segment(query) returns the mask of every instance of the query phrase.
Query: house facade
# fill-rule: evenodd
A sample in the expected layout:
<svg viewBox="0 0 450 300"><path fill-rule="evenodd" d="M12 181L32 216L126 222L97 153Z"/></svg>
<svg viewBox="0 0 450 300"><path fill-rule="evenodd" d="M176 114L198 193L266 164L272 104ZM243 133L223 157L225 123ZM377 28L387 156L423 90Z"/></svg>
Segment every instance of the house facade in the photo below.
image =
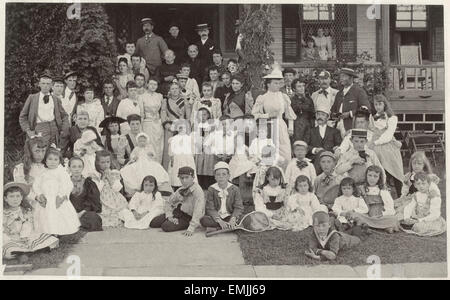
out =
<svg viewBox="0 0 450 300"><path fill-rule="evenodd" d="M356 61L363 57L368 70L382 65L387 67L390 85L388 91L393 107L399 118L399 130L408 130L443 131L445 127L444 122L444 53L443 6L433 5L355 5L333 4L276 4L271 36L275 39L272 45L275 60L285 67L292 67L301 73L307 73L314 68L320 67L333 68L337 60ZM104 4L118 38L136 40L143 34L139 20L144 17L151 17L157 23L154 30L158 35L167 36L170 23L174 20L180 24L183 34L191 43L198 38L194 29L197 23L208 23L211 27L211 34L224 53L224 57L233 57L236 44L235 21L245 9L245 5L233 4ZM319 28L331 37L333 53L331 59L324 61L310 61L303 59L302 53L306 45L305 38L316 34Z"/></svg>

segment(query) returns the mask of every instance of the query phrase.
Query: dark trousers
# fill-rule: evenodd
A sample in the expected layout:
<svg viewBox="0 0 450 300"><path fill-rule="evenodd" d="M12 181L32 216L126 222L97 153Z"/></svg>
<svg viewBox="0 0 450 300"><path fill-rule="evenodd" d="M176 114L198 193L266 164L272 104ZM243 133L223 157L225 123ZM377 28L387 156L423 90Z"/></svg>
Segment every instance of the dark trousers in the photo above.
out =
<svg viewBox="0 0 450 300"><path fill-rule="evenodd" d="M165 214L155 217L150 223L150 227L153 228L161 228L163 231L168 232L178 231L182 230L186 230L189 226L190 220L191 222L192 217L184 212L180 209L181 205L181 203L178 207L173 210L173 217L177 219L178 220L178 224L176 224L168 220Z"/></svg>
<svg viewBox="0 0 450 300"><path fill-rule="evenodd" d="M394 199L398 198L401 196L401 192L403 183L394 177L388 172L386 172L386 182L390 185L394 187L396 193L396 197L393 196Z"/></svg>
<svg viewBox="0 0 450 300"><path fill-rule="evenodd" d="M216 228L221 229L221 227L219 223L217 222L210 216L204 215L200 220L200 224L204 227L212 227ZM231 218L231 216L229 216L221 220L228 222Z"/></svg>

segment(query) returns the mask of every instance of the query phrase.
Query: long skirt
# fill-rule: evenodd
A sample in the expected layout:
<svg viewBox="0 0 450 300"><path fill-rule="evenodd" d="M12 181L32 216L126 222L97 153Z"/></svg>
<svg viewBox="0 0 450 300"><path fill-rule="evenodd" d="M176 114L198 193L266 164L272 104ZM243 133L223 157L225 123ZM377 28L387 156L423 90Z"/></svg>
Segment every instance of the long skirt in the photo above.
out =
<svg viewBox="0 0 450 300"><path fill-rule="evenodd" d="M445 232L446 230L446 221L441 217L439 217L439 218L433 221L425 221L414 224L410 230L406 230L402 228L402 230L406 232L407 233L414 234L420 236L434 236L439 235Z"/></svg>
<svg viewBox="0 0 450 300"><path fill-rule="evenodd" d="M162 163L163 150L164 142L164 133L161 121L161 119L153 120L155 119L144 119L142 123L143 130L149 137L149 142L152 146L155 151L155 156L154 160L160 164Z"/></svg>
<svg viewBox="0 0 450 300"><path fill-rule="evenodd" d="M3 258L8 259L12 259L16 256L14 252L23 253L30 253L42 249L49 247L51 249L58 247L60 241L55 237L48 234L43 233L41 234L37 234L29 238L25 239L17 240L11 239L3 241L4 245L3 246Z"/></svg>
<svg viewBox="0 0 450 300"><path fill-rule="evenodd" d="M400 151L401 145L400 141L393 140L390 142L385 144L379 145L374 145L373 150L377 155L384 169L395 178L401 182L404 180L403 163L401 153ZM373 141L379 136L376 134L374 134Z"/></svg>
<svg viewBox="0 0 450 300"><path fill-rule="evenodd" d="M358 213L354 213L354 218L357 223L366 224L370 227L373 228L378 229L399 228L399 222L396 216L388 216L370 217L367 215Z"/></svg>
<svg viewBox="0 0 450 300"><path fill-rule="evenodd" d="M169 139L174 136L174 133L173 132L166 129L164 129L164 139L163 148L162 161L162 165L165 170L169 170L169 167L170 157L168 152L169 148Z"/></svg>
<svg viewBox="0 0 450 300"><path fill-rule="evenodd" d="M280 118L273 120L272 131L272 136L273 140L279 151L280 155L284 160L281 165L283 170L286 170L287 164L291 161L292 157L291 144L287 126L285 121Z"/></svg>

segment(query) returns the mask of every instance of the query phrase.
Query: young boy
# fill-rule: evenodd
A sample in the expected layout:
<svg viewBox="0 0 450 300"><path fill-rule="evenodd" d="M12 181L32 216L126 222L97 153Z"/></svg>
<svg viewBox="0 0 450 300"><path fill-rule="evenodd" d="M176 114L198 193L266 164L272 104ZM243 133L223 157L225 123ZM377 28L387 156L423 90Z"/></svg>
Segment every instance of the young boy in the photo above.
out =
<svg viewBox="0 0 450 300"><path fill-rule="evenodd" d="M165 214L159 216L152 220L150 227L153 228L157 228L161 227L163 231L170 232L182 230L186 230L184 233L185 236L192 236L195 230L200 224L200 218L204 215L205 209L205 198L204 193L199 184L194 182L195 171L190 167L181 167L178 172L178 176L183 186L177 190L164 204L164 208Z"/></svg>
<svg viewBox="0 0 450 300"><path fill-rule="evenodd" d="M235 153L235 142L236 134L233 130L232 125L233 120L227 115L222 115L219 120L220 120L220 126L210 134L205 142L206 146L211 146L212 153L217 156L218 161L223 161L229 163L232 157Z"/></svg>
<svg viewBox="0 0 450 300"><path fill-rule="evenodd" d="M110 117L112 117L116 115L117 109L120 102L120 101L116 95L114 95L115 88L114 83L112 80L106 80L103 84L103 95L101 99L101 103L103 107L104 111L104 114L105 118Z"/></svg>
<svg viewBox="0 0 450 300"><path fill-rule="evenodd" d="M64 88L65 88L63 79L58 77L59 78L54 78L53 83L52 91L52 95L59 98L59 99L63 99L64 95L63 97Z"/></svg>
<svg viewBox="0 0 450 300"><path fill-rule="evenodd" d="M222 116L221 103L219 99L213 97L212 88L210 84L205 82L202 86L203 97L199 100L195 101L192 107L191 120L192 126L197 118L198 110L203 107L207 107L211 112L211 118L218 120Z"/></svg>
<svg viewBox="0 0 450 300"><path fill-rule="evenodd" d="M318 198L320 203L325 205L331 210L335 198L338 197L339 187L340 182L343 177L337 175L334 171L336 164L336 160L334 154L328 151L323 151L320 155L319 159L320 165L323 171L320 175L318 175L314 181L314 185L313 186L315 193Z"/></svg>
<svg viewBox="0 0 450 300"><path fill-rule="evenodd" d="M337 164L336 169L336 173L342 176L353 178L358 186L366 181L365 173L368 166L375 165L382 169L384 179L386 178L384 170L377 156L374 151L365 147L368 141L367 138L367 130L357 129L353 129L351 133L351 141L353 148L342 155Z"/></svg>
<svg viewBox="0 0 450 300"><path fill-rule="evenodd" d="M311 259L320 260L335 260L340 250L344 250L356 246L361 243L361 240L357 237L333 230L331 227L330 220L328 213L321 211L313 213L313 228L309 234L309 249L305 251L305 255Z"/></svg>
<svg viewBox="0 0 450 300"><path fill-rule="evenodd" d="M122 134L120 138L119 143L121 145L125 144L125 147L120 147L121 151L117 155L119 163L122 165L126 163L126 159L130 157L132 151L133 151L137 144L136 136L142 131L141 120L141 116L136 114L131 114L126 118L130 128L130 132L126 134Z"/></svg>
<svg viewBox="0 0 450 300"><path fill-rule="evenodd" d="M206 215L200 219L201 225L207 228L207 231L222 229L234 228L237 224L244 210L244 208L239 188L229 182L230 176L230 172L229 165L224 162L219 162L214 166L214 171L216 183L209 187L206 198Z"/></svg>
<svg viewBox="0 0 450 300"><path fill-rule="evenodd" d="M287 184L288 193L295 189L295 182L297 177L301 175L306 175L312 184L315 180L316 176L316 172L313 164L306 157L308 146L306 142L302 141L296 141L293 146L293 150L295 158L291 160L286 169L285 177Z"/></svg>

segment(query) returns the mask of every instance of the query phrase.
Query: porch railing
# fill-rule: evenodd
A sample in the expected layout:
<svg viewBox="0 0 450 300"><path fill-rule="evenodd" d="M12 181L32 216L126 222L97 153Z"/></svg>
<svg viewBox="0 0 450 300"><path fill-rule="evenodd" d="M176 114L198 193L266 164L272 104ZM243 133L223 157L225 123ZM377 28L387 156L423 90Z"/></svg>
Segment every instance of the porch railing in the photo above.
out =
<svg viewBox="0 0 450 300"><path fill-rule="evenodd" d="M427 90L440 91L444 90L445 83L444 78L444 64L432 64L426 65L390 65L388 71L389 80L390 84L389 89L394 91L409 90Z"/></svg>

